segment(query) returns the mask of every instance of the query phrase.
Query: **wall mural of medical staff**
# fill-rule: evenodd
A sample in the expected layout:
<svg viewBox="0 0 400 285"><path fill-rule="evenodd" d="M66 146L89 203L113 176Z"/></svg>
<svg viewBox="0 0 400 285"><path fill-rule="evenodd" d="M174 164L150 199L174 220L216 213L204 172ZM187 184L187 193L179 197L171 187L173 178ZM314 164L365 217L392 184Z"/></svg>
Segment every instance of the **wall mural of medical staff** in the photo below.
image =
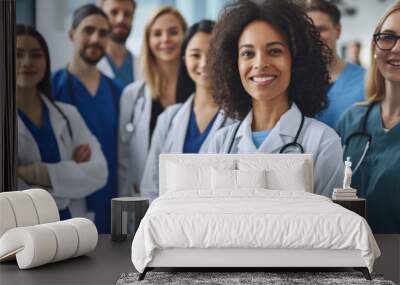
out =
<svg viewBox="0 0 400 285"><path fill-rule="evenodd" d="M97 140L89 130L76 108L68 104L55 102L51 94L50 63L48 48L44 39L34 28L17 24L16 31L16 94L18 110L18 188L22 190L34 187L40 187L48 190L56 200L60 213L60 219L67 219L73 217L85 217L93 219L93 214L87 209L85 198L106 184L107 178L107 165L99 144Z"/></svg>
<svg viewBox="0 0 400 285"><path fill-rule="evenodd" d="M128 86L124 89L120 104L119 141L118 149L119 153L118 180L120 196L132 196L139 195L139 189L151 140L159 114L163 112L165 108L176 102L176 87L178 78L179 60L179 55L184 35L187 28L185 20L174 7L164 6L155 11L146 24L140 59L144 81L138 81Z"/></svg>
<svg viewBox="0 0 400 285"><path fill-rule="evenodd" d="M53 76L53 94L57 100L75 105L84 119L89 128L99 141L106 159L109 172L107 183L102 189L87 197L88 209L96 213L95 223L100 233L109 233L111 221L111 199L117 196L117 148L119 105L122 88L119 84L99 71L95 66L104 55L110 31L110 24L106 15L100 8L94 5L89 4L79 8L74 12L72 26L69 35L74 47L72 59L68 66L56 72Z"/></svg>
<svg viewBox="0 0 400 285"><path fill-rule="evenodd" d="M400 234L400 190L399 186L400 160L400 0L396 2L381 19L376 28L373 37L371 47L371 64L367 83L367 103L356 105L343 115L338 126L338 132L341 136L344 147L344 156L350 156L353 163L352 187L357 189L360 197L367 198L367 219L374 233L393 234Z"/></svg>
<svg viewBox="0 0 400 285"><path fill-rule="evenodd" d="M148 155L141 185L141 190L144 195L153 199L158 196L159 182L159 173L158 169L159 161L159 155L162 153L198 153L205 152L212 137L217 130L234 122L226 117L214 100L209 82L209 77L207 69L207 60L211 34L215 23L212 21L204 20L195 24L188 29L183 42L181 52L181 61L176 96L179 102L183 102L170 107L159 116L151 143L151 147Z"/></svg>
<svg viewBox="0 0 400 285"><path fill-rule="evenodd" d="M339 136L328 126L311 118L326 106L326 92L329 82L329 75L327 67L331 57L329 50L321 40L317 31L301 8L290 1L264 1L259 4L249 1L238 1L225 10L215 28L210 49L210 79L217 102L230 116L238 118L240 122L218 131L210 145L209 153L309 153L314 155L314 189L316 193L331 196L333 188L341 185L343 174L342 149Z"/></svg>

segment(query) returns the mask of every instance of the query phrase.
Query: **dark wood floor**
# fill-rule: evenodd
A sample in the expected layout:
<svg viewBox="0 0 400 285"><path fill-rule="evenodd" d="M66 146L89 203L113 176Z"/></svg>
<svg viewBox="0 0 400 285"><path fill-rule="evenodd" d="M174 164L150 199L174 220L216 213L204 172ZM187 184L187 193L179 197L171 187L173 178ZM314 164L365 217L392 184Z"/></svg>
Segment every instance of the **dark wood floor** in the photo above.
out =
<svg viewBox="0 0 400 285"><path fill-rule="evenodd" d="M115 284L122 273L131 272L135 271L130 258L132 237L125 241L120 243L112 242L110 236L106 235L100 235L98 245L95 251L88 255L28 270L19 270L17 266L16 262L11 262L0 264L0 285L41 284ZM385 279L391 280L398 284L400 283L400 235L376 235L376 239L382 252L383 257L379 258L375 263L374 272L379 273L384 275ZM352 269L344 268L335 268L330 269L307 269L307 271L347 271ZM302 270L304 269L290 269L289 271ZM287 269L277 269L280 270L287 271Z"/></svg>

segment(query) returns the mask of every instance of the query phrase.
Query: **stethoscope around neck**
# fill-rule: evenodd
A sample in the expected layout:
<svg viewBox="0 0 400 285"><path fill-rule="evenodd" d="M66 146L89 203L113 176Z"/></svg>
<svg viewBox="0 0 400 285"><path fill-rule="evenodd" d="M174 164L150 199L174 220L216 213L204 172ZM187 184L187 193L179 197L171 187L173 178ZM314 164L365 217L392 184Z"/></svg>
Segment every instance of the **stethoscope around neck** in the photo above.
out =
<svg viewBox="0 0 400 285"><path fill-rule="evenodd" d="M362 120L361 125L361 130L354 132L348 136L345 140L343 148L343 154L345 154L346 149L352 139L359 138L366 138L367 141L360 159L353 169L353 174L358 170L366 155L368 151L372 141L372 135L368 132L367 127L367 123L369 115L372 109L375 105L377 103L371 103L368 107L366 112Z"/></svg>
<svg viewBox="0 0 400 285"><path fill-rule="evenodd" d="M142 99L143 101L139 115L142 115L144 111L145 105L144 101L145 97L145 83L143 83L138 92L138 95L133 103L128 122L124 125L124 129L126 133L130 136L132 136L136 128L135 121L135 108L139 100Z"/></svg>
<svg viewBox="0 0 400 285"><path fill-rule="evenodd" d="M285 153L286 150L290 148L294 148L298 149L299 153L304 154L304 149L302 145L298 142L298 139L303 127L304 123L305 117L303 113L301 113L301 121L298 129L294 139L293 141L282 146L279 152L280 154ZM231 138L228 150L228 152L226 153L230 154L232 150L235 139L238 131L243 121L244 120L241 120L235 129L235 130Z"/></svg>

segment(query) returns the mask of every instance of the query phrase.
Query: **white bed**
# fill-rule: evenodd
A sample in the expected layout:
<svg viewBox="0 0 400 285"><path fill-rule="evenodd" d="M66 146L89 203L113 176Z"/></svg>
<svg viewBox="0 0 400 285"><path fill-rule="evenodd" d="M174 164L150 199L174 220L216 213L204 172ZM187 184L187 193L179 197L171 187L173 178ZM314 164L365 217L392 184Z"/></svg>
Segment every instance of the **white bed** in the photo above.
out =
<svg viewBox="0 0 400 285"><path fill-rule="evenodd" d="M368 278L373 266L374 260L381 254L367 222L360 216L334 203L328 198L313 194L313 167L311 155L197 155L167 154L160 157L160 197L153 202L141 223L132 243L132 262L143 278L147 270L157 267L264 267L347 267L364 268L363 274ZM234 185L230 182L230 177L234 179Z"/></svg>

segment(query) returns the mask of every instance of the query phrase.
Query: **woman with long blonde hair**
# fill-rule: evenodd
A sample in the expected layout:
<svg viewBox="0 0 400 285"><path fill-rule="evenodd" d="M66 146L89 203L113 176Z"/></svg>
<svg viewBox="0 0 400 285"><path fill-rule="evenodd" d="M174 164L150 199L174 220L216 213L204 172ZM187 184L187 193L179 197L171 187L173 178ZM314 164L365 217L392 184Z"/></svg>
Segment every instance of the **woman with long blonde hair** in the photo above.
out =
<svg viewBox="0 0 400 285"><path fill-rule="evenodd" d="M140 57L143 81L134 82L125 88L120 101L119 146L119 196L130 196L139 195L139 185L143 173L148 151L158 115L162 113L165 108L177 102L175 94L176 90L180 57L180 51L183 39L187 26L183 17L174 7L166 6L156 11L146 24Z"/></svg>
<svg viewBox="0 0 400 285"><path fill-rule="evenodd" d="M353 168L352 187L358 189L358 196L367 199L368 221L374 233L400 234L400 209L399 205L400 197L399 185L400 181L399 175L400 171L400 1L396 1L394 5L386 12L379 22L374 32L371 47L371 63L366 91L367 100L364 104L356 105L343 115L338 126L338 130L345 148L344 156L352 159Z"/></svg>

